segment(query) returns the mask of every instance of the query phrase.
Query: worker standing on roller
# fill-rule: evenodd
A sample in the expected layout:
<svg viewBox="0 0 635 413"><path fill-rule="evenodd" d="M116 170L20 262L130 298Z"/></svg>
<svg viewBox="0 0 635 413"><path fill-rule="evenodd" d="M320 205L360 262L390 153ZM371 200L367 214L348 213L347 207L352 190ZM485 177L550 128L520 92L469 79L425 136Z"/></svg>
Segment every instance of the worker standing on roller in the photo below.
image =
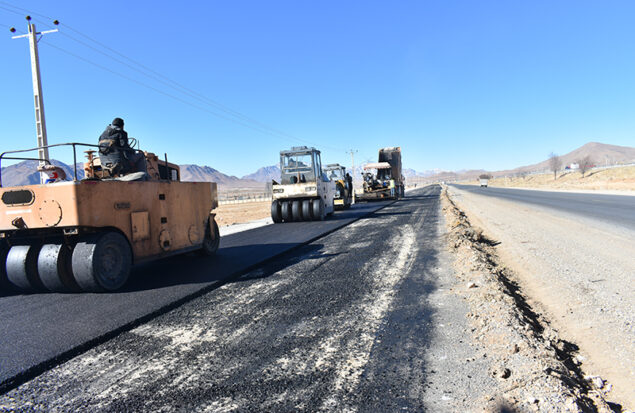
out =
<svg viewBox="0 0 635 413"><path fill-rule="evenodd" d="M395 182L391 177L389 185L391 197L395 197Z"/></svg>

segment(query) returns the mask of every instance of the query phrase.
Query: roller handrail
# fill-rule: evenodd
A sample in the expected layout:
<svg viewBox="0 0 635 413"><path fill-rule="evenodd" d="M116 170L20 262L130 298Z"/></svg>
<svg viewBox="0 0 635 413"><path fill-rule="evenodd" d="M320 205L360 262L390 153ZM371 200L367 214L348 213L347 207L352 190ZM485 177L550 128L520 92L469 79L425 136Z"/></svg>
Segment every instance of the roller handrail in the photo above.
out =
<svg viewBox="0 0 635 413"><path fill-rule="evenodd" d="M29 149L9 151L2 152L0 155L0 189L2 186L2 172L1 165L3 159L20 160L36 160L48 164L52 164L48 159L24 157L7 157L4 155L36 151L41 149L65 146L72 146L73 150L73 181L77 181L77 158L76 147L79 146L100 149L99 145L76 142L70 142L68 143L64 143L41 146ZM138 153L144 153L140 149L126 148L120 148L120 150Z"/></svg>

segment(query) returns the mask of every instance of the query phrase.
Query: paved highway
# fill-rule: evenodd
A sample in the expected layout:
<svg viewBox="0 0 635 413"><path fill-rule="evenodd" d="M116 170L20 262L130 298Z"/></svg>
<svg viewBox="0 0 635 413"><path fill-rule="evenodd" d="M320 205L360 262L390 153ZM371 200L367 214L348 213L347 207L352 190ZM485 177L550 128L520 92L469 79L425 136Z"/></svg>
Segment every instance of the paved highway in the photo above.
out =
<svg viewBox="0 0 635 413"><path fill-rule="evenodd" d="M635 196L561 192L544 191L489 187L483 188L471 185L451 185L460 189L482 195L489 196L546 207L601 221L635 230Z"/></svg>
<svg viewBox="0 0 635 413"><path fill-rule="evenodd" d="M209 258L190 255L174 257L135 268L127 286L119 293L89 294L25 294L0 296L0 392L5 391L51 367L131 327L168 310L202 292L218 287L223 281L244 273L265 261L295 248L325 234L340 228L389 204L389 201L367 204L359 204L347 211L336 212L333 216L322 222L294 223L271 225L223 237L217 256Z"/></svg>
<svg viewBox="0 0 635 413"><path fill-rule="evenodd" d="M470 340L471 325L466 316L467 304L453 291L458 283L444 239L445 221L441 215L438 185L413 191L407 197L344 228L279 257L230 282L118 336L46 372L0 397L0 408L36 411L323 411L468 411L489 395L501 393L490 373L482 348ZM270 236L287 230L304 232L312 226L303 222L294 227L267 228ZM186 261L172 264L187 266Z"/></svg>

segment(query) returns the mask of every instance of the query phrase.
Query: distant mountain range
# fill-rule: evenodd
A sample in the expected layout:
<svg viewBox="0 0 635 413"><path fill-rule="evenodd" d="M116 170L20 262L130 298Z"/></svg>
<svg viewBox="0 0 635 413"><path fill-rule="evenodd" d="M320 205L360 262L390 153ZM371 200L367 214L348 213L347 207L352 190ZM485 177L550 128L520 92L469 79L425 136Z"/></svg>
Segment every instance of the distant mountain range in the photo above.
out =
<svg viewBox="0 0 635 413"><path fill-rule="evenodd" d="M562 165L562 170L567 165L575 163L588 155L593 163L598 166L609 165L635 163L635 147L630 147L613 145L596 142L590 142L566 154L559 155ZM443 172L427 177L426 181L461 180L474 179L481 174L486 173L496 176L507 176L524 173L535 172L544 172L549 171L549 158L539 163L523 166L510 170L488 171L483 169L475 170L467 170L452 172Z"/></svg>
<svg viewBox="0 0 635 413"><path fill-rule="evenodd" d="M260 182L271 182L271 180L279 180L281 172L279 165L268 166L259 168L256 172L244 176L240 179L246 180L250 180Z"/></svg>
<svg viewBox="0 0 635 413"><path fill-rule="evenodd" d="M253 188L258 188L263 187L262 183L258 181L250 179L242 179L235 176L226 175L219 171L208 166L203 166L188 164L184 165L180 165L181 171L181 178L183 181L198 182L216 182L221 189L226 188L242 188L246 187Z"/></svg>
<svg viewBox="0 0 635 413"><path fill-rule="evenodd" d="M22 161L22 162L6 167L2 167L2 186L8 186L27 185L38 184L40 181L40 175L37 169L39 162L37 161ZM68 180L72 180L74 175L73 167L56 160L52 160L51 163L62 168L65 172ZM84 177L83 164L77 163L77 179L83 179Z"/></svg>
<svg viewBox="0 0 635 413"><path fill-rule="evenodd" d="M408 168L406 168L402 170L403 175L407 178L418 177L427 177L435 175L446 172L444 170L438 169L428 170L421 172Z"/></svg>
<svg viewBox="0 0 635 413"><path fill-rule="evenodd" d="M181 166L181 179L185 181L216 182L221 190L235 188L263 189L264 183L279 179L280 175L279 165L265 166L252 173L239 178L235 176L227 175L209 166L187 164ZM560 156L563 166L589 155L595 164L599 165L635 162L635 148L590 142L575 150ZM477 170L443 171L437 169L420 172L409 168L402 169L406 179L414 179L431 182L443 180L472 179L483 173L489 173L495 176L500 176L526 172L545 171L549 169L549 159L538 163L520 167L512 170L496 171ZM38 161L25 161L2 168L2 186L11 186L35 184L39 182L39 174L37 170ZM73 176L73 167L56 160L52 160L52 163L63 168L70 180ZM79 180L84 177L83 164L78 163L77 171ZM358 165L355 169L355 176L359 177L363 167Z"/></svg>
<svg viewBox="0 0 635 413"><path fill-rule="evenodd" d="M566 154L559 156L562 163L562 168L570 164L575 163L588 155L593 163L599 166L635 162L635 147L629 147L605 144L597 142L590 142ZM521 172L545 171L549 170L549 158L539 163L521 167L506 171L497 171L496 175L504 175L510 173Z"/></svg>

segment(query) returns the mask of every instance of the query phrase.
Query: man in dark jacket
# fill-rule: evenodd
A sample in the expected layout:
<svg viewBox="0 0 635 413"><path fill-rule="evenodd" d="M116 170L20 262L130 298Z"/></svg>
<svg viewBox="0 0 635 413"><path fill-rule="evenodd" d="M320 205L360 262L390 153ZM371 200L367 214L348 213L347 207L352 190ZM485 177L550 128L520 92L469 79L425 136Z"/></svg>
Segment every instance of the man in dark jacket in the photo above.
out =
<svg viewBox="0 0 635 413"><path fill-rule="evenodd" d="M134 151L130 146L127 132L123 129L124 125L124 120L120 118L116 118L106 128L99 138L99 151L102 162L102 166L109 167L113 174L125 174L135 172L145 171L145 160L143 155Z"/></svg>
<svg viewBox="0 0 635 413"><path fill-rule="evenodd" d="M100 153L105 154L112 150L130 149L127 132L123 129L124 125L123 119L119 118L115 118L110 125L107 126L105 130L101 135L99 139Z"/></svg>

